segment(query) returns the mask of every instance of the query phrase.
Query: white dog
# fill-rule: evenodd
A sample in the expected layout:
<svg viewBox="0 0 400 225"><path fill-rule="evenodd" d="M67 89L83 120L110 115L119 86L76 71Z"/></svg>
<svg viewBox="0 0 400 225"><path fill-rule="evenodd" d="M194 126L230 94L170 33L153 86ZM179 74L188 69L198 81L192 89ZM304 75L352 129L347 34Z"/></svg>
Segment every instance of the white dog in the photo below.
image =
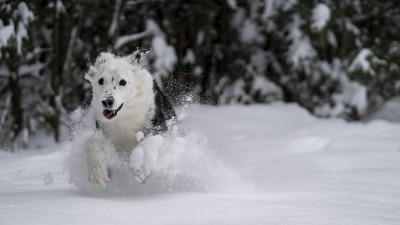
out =
<svg viewBox="0 0 400 225"><path fill-rule="evenodd" d="M138 50L131 55L123 57L119 57L109 53L101 53L84 77L91 82L93 96L91 104L95 112L96 124L97 129L104 135L94 135L87 143L86 153L89 172L89 180L98 188L104 189L110 179L107 160L103 147L104 140L98 137L105 137L114 147L119 154L128 161L130 154L138 143L136 136L138 132L149 133L155 133L167 130L167 121L175 119L176 115L171 105L159 88L148 71L139 64L140 58L152 50Z"/></svg>

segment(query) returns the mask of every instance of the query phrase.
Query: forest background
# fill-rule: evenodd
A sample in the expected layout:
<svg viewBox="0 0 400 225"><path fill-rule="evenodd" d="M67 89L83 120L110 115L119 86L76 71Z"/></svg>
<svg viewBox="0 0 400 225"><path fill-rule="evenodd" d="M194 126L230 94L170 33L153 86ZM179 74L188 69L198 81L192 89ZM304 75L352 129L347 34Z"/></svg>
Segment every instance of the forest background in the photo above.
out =
<svg viewBox="0 0 400 225"><path fill-rule="evenodd" d="M183 104L189 101L204 104L238 104L270 103L276 101L295 102L318 117L341 117L347 120L362 120L381 107L384 102L400 94L400 41L400 2L393 0L385 1L335 0L215 0L211 1L193 0L124 0L106 1L102 0L84 1L75 0L33 1L0 1L0 144L3 149L12 149L26 145L31 135L42 129L54 136L55 141L60 141L63 127L69 127L74 121L72 114L77 108L88 104L91 96L90 85L82 76L100 52L107 51L120 55L129 54L139 48L153 48L144 63L175 104Z"/></svg>

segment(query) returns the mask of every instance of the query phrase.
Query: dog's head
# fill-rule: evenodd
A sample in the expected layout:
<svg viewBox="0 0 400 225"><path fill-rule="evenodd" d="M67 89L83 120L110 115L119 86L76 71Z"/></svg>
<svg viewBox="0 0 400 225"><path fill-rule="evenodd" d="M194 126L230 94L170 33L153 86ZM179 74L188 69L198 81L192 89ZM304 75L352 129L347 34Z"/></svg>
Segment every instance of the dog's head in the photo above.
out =
<svg viewBox="0 0 400 225"><path fill-rule="evenodd" d="M96 112L103 116L98 116L101 121L105 122L109 122L127 113L124 108L140 91L140 85L143 85L143 74L148 75L148 72L142 70L138 63L142 55L147 54L151 50L138 50L131 55L124 57L118 57L110 53L101 53L96 60L94 65L90 67L89 71L85 75L85 79L89 80L92 85L93 97L92 104Z"/></svg>

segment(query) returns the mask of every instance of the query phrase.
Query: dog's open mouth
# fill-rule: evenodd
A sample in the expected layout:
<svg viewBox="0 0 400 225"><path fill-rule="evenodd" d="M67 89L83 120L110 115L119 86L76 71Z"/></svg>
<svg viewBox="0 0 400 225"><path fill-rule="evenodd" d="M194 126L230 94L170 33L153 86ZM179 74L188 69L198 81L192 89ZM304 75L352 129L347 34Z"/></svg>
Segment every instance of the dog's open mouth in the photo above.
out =
<svg viewBox="0 0 400 225"><path fill-rule="evenodd" d="M111 119L117 116L117 114L122 108L123 104L122 104L115 110L104 109L103 112L104 117L108 118L106 119Z"/></svg>

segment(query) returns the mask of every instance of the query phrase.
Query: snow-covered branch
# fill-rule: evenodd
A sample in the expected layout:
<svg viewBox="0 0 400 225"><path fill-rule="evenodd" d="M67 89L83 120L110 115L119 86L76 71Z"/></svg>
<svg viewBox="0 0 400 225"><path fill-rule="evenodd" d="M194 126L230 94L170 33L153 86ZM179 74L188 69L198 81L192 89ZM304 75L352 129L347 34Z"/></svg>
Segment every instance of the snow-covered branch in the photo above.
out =
<svg viewBox="0 0 400 225"><path fill-rule="evenodd" d="M19 76L30 75L38 75L40 70L41 70L47 66L47 64L45 63L35 63L37 64L27 65L21 65L18 69L18 74Z"/></svg>
<svg viewBox="0 0 400 225"><path fill-rule="evenodd" d="M119 49L123 46L131 42L137 41L150 36L152 35L165 36L165 35L155 21L150 19L146 21L146 30L139 33L128 35L122 36L117 39L114 46L115 49Z"/></svg>
<svg viewBox="0 0 400 225"><path fill-rule="evenodd" d="M145 31L138 33L130 35L127 35L119 37L115 43L114 47L115 49L119 49L123 46L131 42L137 41L141 39L145 38L152 34L152 31L150 30L145 30Z"/></svg>
<svg viewBox="0 0 400 225"><path fill-rule="evenodd" d="M122 4L122 0L116 0L116 2L113 14L113 18L110 25L108 33L109 38L110 37L114 36L114 35L116 31L118 26L120 13Z"/></svg>
<svg viewBox="0 0 400 225"><path fill-rule="evenodd" d="M165 0L128 0L126 4L127 7L133 7L139 4L143 3L158 2L165 2Z"/></svg>

